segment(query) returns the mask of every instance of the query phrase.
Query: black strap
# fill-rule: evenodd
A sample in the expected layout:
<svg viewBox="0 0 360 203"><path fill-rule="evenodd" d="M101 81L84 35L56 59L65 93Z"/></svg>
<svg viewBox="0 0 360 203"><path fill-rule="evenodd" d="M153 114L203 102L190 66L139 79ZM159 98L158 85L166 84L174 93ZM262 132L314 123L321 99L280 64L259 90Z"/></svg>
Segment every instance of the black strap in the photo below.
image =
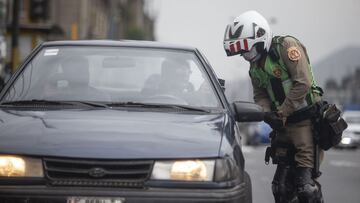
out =
<svg viewBox="0 0 360 203"><path fill-rule="evenodd" d="M293 123L297 123L305 120L310 119L317 115L317 107L316 105L313 105L306 107L296 111L293 113L288 117L286 122L290 124Z"/></svg>
<svg viewBox="0 0 360 203"><path fill-rule="evenodd" d="M282 82L280 78L271 78L270 81L271 87L274 94L275 100L279 102L280 106L283 103L286 97L285 92L283 87Z"/></svg>

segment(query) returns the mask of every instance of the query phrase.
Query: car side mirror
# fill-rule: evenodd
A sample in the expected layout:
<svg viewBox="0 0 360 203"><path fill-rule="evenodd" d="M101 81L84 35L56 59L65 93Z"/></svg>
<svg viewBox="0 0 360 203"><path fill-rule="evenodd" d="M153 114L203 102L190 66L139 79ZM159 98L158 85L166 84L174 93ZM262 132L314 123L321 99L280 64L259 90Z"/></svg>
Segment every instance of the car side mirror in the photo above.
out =
<svg viewBox="0 0 360 203"><path fill-rule="evenodd" d="M223 91L225 92L225 81L226 80L222 79L219 78L218 80Z"/></svg>
<svg viewBox="0 0 360 203"><path fill-rule="evenodd" d="M249 102L237 101L233 103L233 107L235 111L236 115L235 116L235 120L238 122L258 122L263 121L264 117L264 112L262 107L254 103Z"/></svg>

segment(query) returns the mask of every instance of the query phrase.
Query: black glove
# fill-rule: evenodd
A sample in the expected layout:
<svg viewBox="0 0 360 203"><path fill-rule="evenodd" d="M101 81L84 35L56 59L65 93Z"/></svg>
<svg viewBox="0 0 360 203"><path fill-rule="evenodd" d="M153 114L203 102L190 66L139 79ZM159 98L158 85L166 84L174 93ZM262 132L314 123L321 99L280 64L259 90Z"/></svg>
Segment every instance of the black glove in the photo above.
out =
<svg viewBox="0 0 360 203"><path fill-rule="evenodd" d="M275 130L279 130L284 127L283 122L283 121L278 115L276 112L266 112L264 116L264 122L268 124L271 128Z"/></svg>

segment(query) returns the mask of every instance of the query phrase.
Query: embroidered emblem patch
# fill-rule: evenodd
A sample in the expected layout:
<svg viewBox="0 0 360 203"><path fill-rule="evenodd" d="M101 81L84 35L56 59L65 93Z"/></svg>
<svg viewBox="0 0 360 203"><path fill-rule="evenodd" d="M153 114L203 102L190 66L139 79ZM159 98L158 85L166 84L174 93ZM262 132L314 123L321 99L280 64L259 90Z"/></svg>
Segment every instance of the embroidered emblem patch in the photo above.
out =
<svg viewBox="0 0 360 203"><path fill-rule="evenodd" d="M272 71L274 76L278 78L280 78L282 73L281 69L279 69L281 68L277 66L272 70L274 71Z"/></svg>
<svg viewBox="0 0 360 203"><path fill-rule="evenodd" d="M288 57L291 61L298 61L301 57L301 53L299 49L297 47L293 46L287 49Z"/></svg>

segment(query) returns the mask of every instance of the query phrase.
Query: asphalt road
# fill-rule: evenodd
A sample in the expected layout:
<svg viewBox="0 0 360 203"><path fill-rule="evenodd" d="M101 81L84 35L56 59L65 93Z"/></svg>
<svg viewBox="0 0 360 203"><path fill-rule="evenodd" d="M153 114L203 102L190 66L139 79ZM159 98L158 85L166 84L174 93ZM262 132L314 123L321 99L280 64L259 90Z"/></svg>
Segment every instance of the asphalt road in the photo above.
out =
<svg viewBox="0 0 360 203"><path fill-rule="evenodd" d="M360 203L360 149L356 150L337 150L335 149L325 152L325 158L320 168L323 173L319 180L322 185L325 203ZM264 157L265 147L252 147L244 146L243 150L245 158L245 167L251 176L253 193L253 203L267 203L274 202L271 190L271 183L276 166L271 164L267 165L264 164Z"/></svg>

